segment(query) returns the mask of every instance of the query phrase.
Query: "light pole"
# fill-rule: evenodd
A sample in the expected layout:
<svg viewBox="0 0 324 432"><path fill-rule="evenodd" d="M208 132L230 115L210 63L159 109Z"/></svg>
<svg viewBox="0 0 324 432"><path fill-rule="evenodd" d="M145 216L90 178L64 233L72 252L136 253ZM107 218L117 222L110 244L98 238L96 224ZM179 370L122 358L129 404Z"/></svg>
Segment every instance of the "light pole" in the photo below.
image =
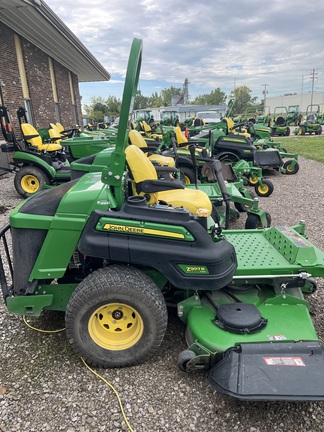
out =
<svg viewBox="0 0 324 432"><path fill-rule="evenodd" d="M303 89L304 77L308 75L303 74L305 75L302 75L302 79L301 94L301 102L300 111L303 112Z"/></svg>

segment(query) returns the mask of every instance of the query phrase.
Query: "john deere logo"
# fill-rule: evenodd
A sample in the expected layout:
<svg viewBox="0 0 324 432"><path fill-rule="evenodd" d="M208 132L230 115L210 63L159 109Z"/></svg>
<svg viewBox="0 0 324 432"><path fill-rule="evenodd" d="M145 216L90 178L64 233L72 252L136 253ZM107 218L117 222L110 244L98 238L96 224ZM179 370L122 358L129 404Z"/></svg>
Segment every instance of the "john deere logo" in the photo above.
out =
<svg viewBox="0 0 324 432"><path fill-rule="evenodd" d="M129 234L135 234L153 236L166 237L184 240L184 239L190 239L191 241L192 237L189 233L186 237L185 231L180 233L181 232L175 232L164 230L145 227L134 226L126 225L120 225L108 223L105 223L102 228L102 229L106 231L122 233Z"/></svg>
<svg viewBox="0 0 324 432"><path fill-rule="evenodd" d="M119 232L132 233L140 234L144 233L144 230L145 229L136 227L119 225L109 224L105 224L103 228L103 229L111 231Z"/></svg>

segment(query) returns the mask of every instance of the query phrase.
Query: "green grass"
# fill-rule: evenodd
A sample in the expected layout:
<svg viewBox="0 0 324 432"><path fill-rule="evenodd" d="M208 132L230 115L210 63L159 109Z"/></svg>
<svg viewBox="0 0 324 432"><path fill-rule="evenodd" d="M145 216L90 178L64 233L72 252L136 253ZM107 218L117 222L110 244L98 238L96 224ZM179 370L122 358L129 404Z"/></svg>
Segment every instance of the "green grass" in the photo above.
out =
<svg viewBox="0 0 324 432"><path fill-rule="evenodd" d="M295 153L306 158L318 161L324 163L324 136L310 136L306 135L306 136L277 137L273 137L273 141L277 141L281 143L282 146L286 148L288 153Z"/></svg>

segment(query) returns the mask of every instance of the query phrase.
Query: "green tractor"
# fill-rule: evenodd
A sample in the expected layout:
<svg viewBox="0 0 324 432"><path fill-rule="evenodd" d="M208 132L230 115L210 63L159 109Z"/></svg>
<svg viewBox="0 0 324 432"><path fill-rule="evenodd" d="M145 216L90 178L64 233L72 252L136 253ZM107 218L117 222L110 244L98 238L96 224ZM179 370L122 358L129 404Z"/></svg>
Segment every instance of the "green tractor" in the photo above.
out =
<svg viewBox="0 0 324 432"><path fill-rule="evenodd" d="M287 113L286 121L288 126L293 125L297 126L301 123L302 119L302 115L300 111L300 106L298 105L290 105L292 106L288 106Z"/></svg>
<svg viewBox="0 0 324 432"><path fill-rule="evenodd" d="M313 134L317 135L321 135L322 133L322 127L317 118L317 117L320 112L320 106L318 105L308 105L306 111L306 116L305 121L304 121L300 123L298 128L296 128L295 133L297 135Z"/></svg>
<svg viewBox="0 0 324 432"><path fill-rule="evenodd" d="M37 316L44 310L64 311L67 337L76 354L92 365L105 368L125 367L145 362L160 348L167 326L167 303L176 306L178 316L187 326L186 334L187 348L178 355L178 367L184 371L206 371L209 383L223 394L246 400L324 400L324 358L323 347L314 328L305 295L314 291L316 284L310 277L324 277L324 254L306 239L304 222L292 227L278 227L255 230L221 230L210 218L210 202L202 191L184 189L176 180L147 180L144 175L146 160L135 146L128 146L129 117L136 93L142 56L142 41L134 38L127 68L116 147L112 153L109 164L101 173L91 173L51 189L42 191L26 200L11 212L9 223L0 229L1 256L0 265L0 281L3 296L8 312L29 316ZM139 186L134 184L131 174L131 165L142 178Z"/></svg>
<svg viewBox="0 0 324 432"><path fill-rule="evenodd" d="M161 111L161 118L160 123L164 128L164 126L168 126L175 127L180 126L180 122L178 112L174 110L166 110L166 109Z"/></svg>
<svg viewBox="0 0 324 432"><path fill-rule="evenodd" d="M281 107L275 107L274 112L274 117L273 122L271 126L271 130L270 135L273 136L289 136L290 134L290 129L287 122L287 108L283 106L279 106Z"/></svg>
<svg viewBox="0 0 324 432"><path fill-rule="evenodd" d="M8 110L4 104L0 108L1 127L2 133L6 140L1 146L1 151L7 155L8 164L9 168L5 167L1 167L2 170L15 173L14 184L16 191L24 198L28 197L39 191L51 186L56 186L71 180L71 172L70 163L75 160L81 158L100 152L102 150L115 145L116 135L112 134L108 135L98 134L91 136L77 136L61 141L62 137L59 132L52 128L46 131L51 138L45 142L38 131L30 124L26 122L26 116L24 108L19 108L17 112L22 134L21 138L17 139L13 130ZM43 131L44 138L46 136Z"/></svg>
<svg viewBox="0 0 324 432"><path fill-rule="evenodd" d="M265 106L263 109L259 110L257 110L255 120L255 124L257 125L261 125L269 127L271 127L271 123L272 121L270 113L270 108L269 106Z"/></svg>

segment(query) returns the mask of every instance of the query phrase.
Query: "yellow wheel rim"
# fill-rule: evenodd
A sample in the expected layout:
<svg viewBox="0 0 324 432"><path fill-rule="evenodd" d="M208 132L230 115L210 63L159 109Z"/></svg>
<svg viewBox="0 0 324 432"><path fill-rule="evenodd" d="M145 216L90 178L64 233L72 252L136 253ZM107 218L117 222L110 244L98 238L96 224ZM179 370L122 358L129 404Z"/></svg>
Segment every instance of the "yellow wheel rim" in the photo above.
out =
<svg viewBox="0 0 324 432"><path fill-rule="evenodd" d="M255 175L251 175L249 179L250 184L253 185L258 183L258 176L254 174Z"/></svg>
<svg viewBox="0 0 324 432"><path fill-rule="evenodd" d="M302 130L300 127L298 130L298 135L302 135Z"/></svg>
<svg viewBox="0 0 324 432"><path fill-rule="evenodd" d="M39 180L33 175L29 174L22 177L21 181L21 185L25 192L31 194L36 192L39 190L40 186Z"/></svg>
<svg viewBox="0 0 324 432"><path fill-rule="evenodd" d="M259 185L258 190L261 194L267 194L269 190L269 187L265 184L262 185L264 186L260 186Z"/></svg>
<svg viewBox="0 0 324 432"><path fill-rule="evenodd" d="M286 171L289 172L293 172L294 170L295 169L290 167L292 166L289 165L287 166L286 167Z"/></svg>
<svg viewBox="0 0 324 432"><path fill-rule="evenodd" d="M185 184L191 184L189 177L187 177L186 175L184 176Z"/></svg>
<svg viewBox="0 0 324 432"><path fill-rule="evenodd" d="M88 323L88 329L90 337L96 344L105 349L115 351L125 350L133 346L139 341L142 336L144 328L143 320L138 312L128 305L116 303L112 303L99 307L91 316Z"/></svg>

